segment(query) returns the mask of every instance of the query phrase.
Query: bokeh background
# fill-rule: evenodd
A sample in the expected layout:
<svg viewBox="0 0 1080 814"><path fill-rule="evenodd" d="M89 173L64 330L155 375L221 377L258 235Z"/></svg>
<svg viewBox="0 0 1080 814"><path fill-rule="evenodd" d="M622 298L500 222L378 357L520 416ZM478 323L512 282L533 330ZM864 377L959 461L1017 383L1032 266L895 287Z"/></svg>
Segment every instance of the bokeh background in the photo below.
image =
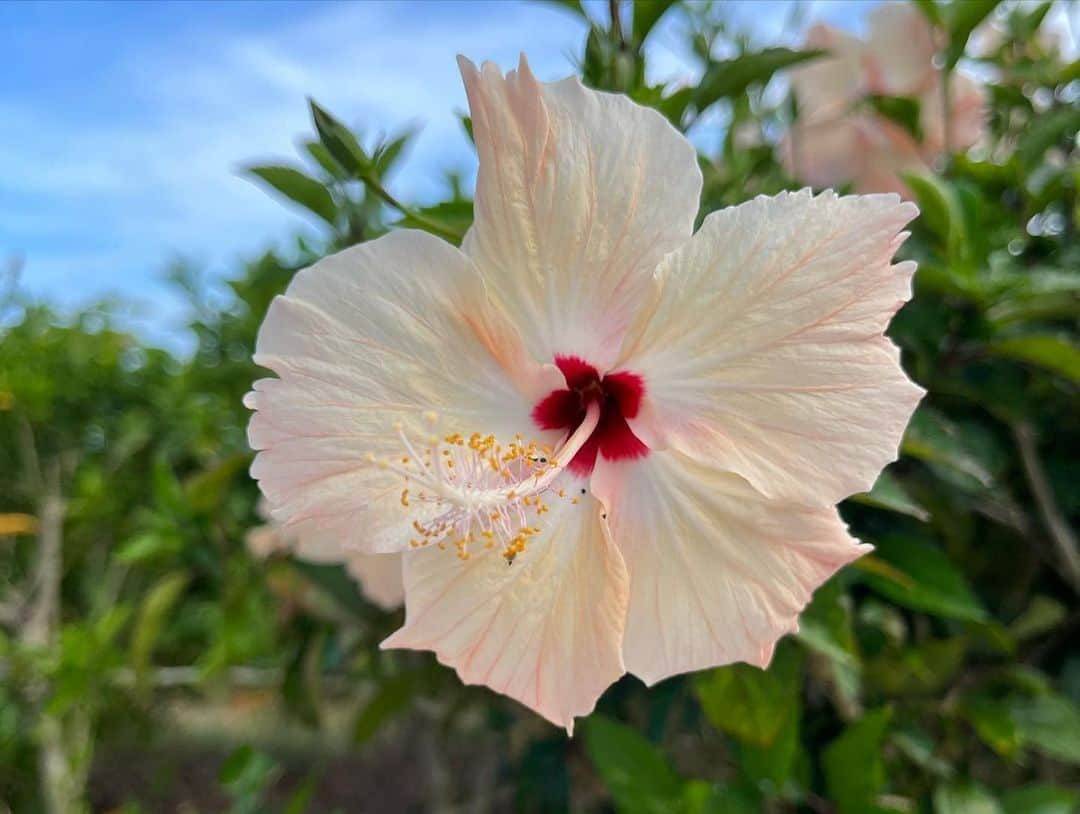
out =
<svg viewBox="0 0 1080 814"><path fill-rule="evenodd" d="M402 619L371 600L343 566L302 561L262 532L240 398L259 374L249 358L268 301L318 256L407 224L459 239L469 225L475 163L454 54L512 66L523 49L542 80L578 73L590 87L621 92L659 109L698 145L706 181L701 213L802 184L779 146L812 115L792 92L791 75L829 56L803 47L815 22L864 36L876 2L424 2L390 3L10 3L0 6L0 633L0 812L733 812L1067 814L1080 808L1080 546L1080 401L1080 215L1077 205L1080 80L1076 2L915 1L940 46L932 66L944 82L965 75L985 87L985 130L970 150L947 149L899 180L923 210L901 254L919 261L915 296L891 327L910 375L929 391L893 464L871 492L844 502L844 519L877 549L824 585L767 672L739 664L646 687L629 676L610 689L573 739L512 702L460 682L426 653L379 652L377 645ZM851 106L922 141L919 99L869 93Z"/></svg>

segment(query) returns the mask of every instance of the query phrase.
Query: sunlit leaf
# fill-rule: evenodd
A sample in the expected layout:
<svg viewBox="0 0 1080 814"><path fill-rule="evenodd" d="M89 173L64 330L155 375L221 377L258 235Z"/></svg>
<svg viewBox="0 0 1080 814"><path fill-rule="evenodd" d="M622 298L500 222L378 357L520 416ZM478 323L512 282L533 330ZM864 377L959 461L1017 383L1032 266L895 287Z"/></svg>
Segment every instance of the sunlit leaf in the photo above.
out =
<svg viewBox="0 0 1080 814"><path fill-rule="evenodd" d="M372 161L355 136L349 129L313 100L309 98L309 105L313 122L321 142L329 153L340 166L353 177L362 178L372 170Z"/></svg>
<svg viewBox="0 0 1080 814"><path fill-rule="evenodd" d="M259 179L288 199L315 214L332 226L336 223L338 215L337 207L329 190L321 183L295 168L278 165L258 165L246 167L245 172Z"/></svg>
<svg viewBox="0 0 1080 814"><path fill-rule="evenodd" d="M958 783L944 784L939 786L935 789L933 797L934 807L934 814L1004 814L1000 804L986 789L967 781Z"/></svg>
<svg viewBox="0 0 1080 814"><path fill-rule="evenodd" d="M1002 792L1001 803L1005 814L1074 814L1080 807L1080 792L1074 789L1046 784L1032 784Z"/></svg>
<svg viewBox="0 0 1080 814"><path fill-rule="evenodd" d="M719 100L740 95L752 84L766 82L778 71L821 56L823 51L799 51L777 47L749 53L731 59L716 61L708 67L705 75L693 95L693 102L698 111L703 110Z"/></svg>
<svg viewBox="0 0 1080 814"><path fill-rule="evenodd" d="M181 597L191 578L186 572L174 572L163 577L151 587L140 606L132 634L131 645L131 665L135 673L137 682L144 690L147 686L148 673L151 663L151 655L172 610Z"/></svg>
<svg viewBox="0 0 1080 814"><path fill-rule="evenodd" d="M785 717L785 707L790 702L783 686L770 672L745 664L734 664L714 669L697 677L695 687L706 716L714 726L741 740L764 746L771 744L779 732Z"/></svg>
<svg viewBox="0 0 1080 814"><path fill-rule="evenodd" d="M958 2L952 2L945 9L945 20L949 35L949 46L947 50L947 63L951 67L963 56L969 37L976 27L993 12L1001 0L962 0Z"/></svg>
<svg viewBox="0 0 1080 814"><path fill-rule="evenodd" d="M876 549L875 555L905 577L906 584L874 572L863 571L863 577L874 590L906 607L949 618L973 621L981 621L986 618L986 611L962 574L941 550L922 540L911 537L890 536L874 541Z"/></svg>
<svg viewBox="0 0 1080 814"><path fill-rule="evenodd" d="M1014 699L1010 705L1010 714L1025 744L1055 759L1080 765L1080 710L1066 697L1052 692L1024 698Z"/></svg>
<svg viewBox="0 0 1080 814"><path fill-rule="evenodd" d="M36 519L33 515L22 513L2 513L0 516L0 536L9 535L30 535L36 533L38 524Z"/></svg>
<svg viewBox="0 0 1080 814"><path fill-rule="evenodd" d="M893 715L892 708L884 707L868 713L844 730L842 734L826 747L822 759L826 783L831 800L835 803L840 814L862 814L873 809L874 800L885 785L885 767L882 758L882 749Z"/></svg>
<svg viewBox="0 0 1080 814"><path fill-rule="evenodd" d="M849 499L855 502L895 512L913 517L919 520L926 521L930 518L929 512L918 504L905 490L900 480L888 470L881 473L870 492L854 495Z"/></svg>
<svg viewBox="0 0 1080 814"><path fill-rule="evenodd" d="M993 354L1029 363L1046 369L1062 376L1076 384L1080 384L1080 346L1066 337L1042 334L1028 334L1024 335L995 339L987 344L987 350Z"/></svg>
<svg viewBox="0 0 1080 814"><path fill-rule="evenodd" d="M665 814L678 811L682 805L683 783L659 750L633 729L609 719L594 715L582 723L586 752L611 795L620 814Z"/></svg>
<svg viewBox="0 0 1080 814"><path fill-rule="evenodd" d="M675 4L676 0L633 0L633 18L632 22L634 42L639 45L643 43L662 16Z"/></svg>

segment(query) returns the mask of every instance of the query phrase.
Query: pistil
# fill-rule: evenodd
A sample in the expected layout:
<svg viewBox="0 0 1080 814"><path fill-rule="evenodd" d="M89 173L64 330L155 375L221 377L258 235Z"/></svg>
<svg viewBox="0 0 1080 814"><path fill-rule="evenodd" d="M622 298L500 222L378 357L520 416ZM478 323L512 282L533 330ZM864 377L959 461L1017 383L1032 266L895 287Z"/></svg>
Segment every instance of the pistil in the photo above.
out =
<svg viewBox="0 0 1080 814"><path fill-rule="evenodd" d="M553 490L551 486L588 441L601 419L601 404L591 403L581 424L555 449L517 437L504 447L491 435L473 434L467 438L456 432L441 437L433 432L422 445L409 437L401 424L393 426L405 453L396 457L379 459L369 454L369 461L404 478L399 501L404 510L415 511L429 519L414 518L412 526L416 534L409 542L414 549L434 544L443 550L452 545L461 559L468 560L473 546L500 547L509 564L525 550L529 538L540 532L539 518L550 510L546 500L552 498L567 499L566 489ZM439 418L431 412L425 418L434 430Z"/></svg>

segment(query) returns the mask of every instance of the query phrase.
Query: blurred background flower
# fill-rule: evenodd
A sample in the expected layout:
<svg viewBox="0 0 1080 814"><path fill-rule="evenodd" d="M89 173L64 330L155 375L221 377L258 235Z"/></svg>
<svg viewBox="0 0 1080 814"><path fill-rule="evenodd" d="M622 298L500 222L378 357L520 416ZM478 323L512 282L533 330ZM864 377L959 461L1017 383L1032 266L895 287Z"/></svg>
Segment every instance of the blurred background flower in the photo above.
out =
<svg viewBox="0 0 1080 814"><path fill-rule="evenodd" d="M969 76L944 70L944 35L915 4L891 2L874 7L869 16L869 33L865 40L819 23L808 31L804 47L824 51L824 57L792 69L791 80L800 115L780 145L785 164L794 176L816 187L833 187L851 183L858 192L896 192L909 199L913 194L901 177L904 173L925 171L951 150L965 150L975 144L986 131L987 117L984 88Z"/></svg>

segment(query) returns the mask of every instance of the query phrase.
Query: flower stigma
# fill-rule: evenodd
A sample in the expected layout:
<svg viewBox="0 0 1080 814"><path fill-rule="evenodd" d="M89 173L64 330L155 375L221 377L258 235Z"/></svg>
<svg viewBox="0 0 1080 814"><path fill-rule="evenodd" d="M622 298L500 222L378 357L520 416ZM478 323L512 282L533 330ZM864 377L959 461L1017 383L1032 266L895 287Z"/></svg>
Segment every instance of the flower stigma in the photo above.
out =
<svg viewBox="0 0 1080 814"><path fill-rule="evenodd" d="M402 445L402 454L381 459L369 452L368 461L403 478L399 502L404 511L417 511L426 519L414 518L411 525L416 535L409 540L413 550L434 544L443 551L453 546L461 560L468 560L473 546L489 549L499 546L509 565L524 551L530 538L541 532L540 518L549 511L548 499L567 499L576 506L581 498L552 484L584 446L600 421L601 405L591 403L581 423L557 449L518 437L507 444L498 443L494 435L475 433L467 437L457 432L441 436L434 432L439 417L432 411L423 416L433 430L422 443L410 438L401 422L392 426Z"/></svg>

